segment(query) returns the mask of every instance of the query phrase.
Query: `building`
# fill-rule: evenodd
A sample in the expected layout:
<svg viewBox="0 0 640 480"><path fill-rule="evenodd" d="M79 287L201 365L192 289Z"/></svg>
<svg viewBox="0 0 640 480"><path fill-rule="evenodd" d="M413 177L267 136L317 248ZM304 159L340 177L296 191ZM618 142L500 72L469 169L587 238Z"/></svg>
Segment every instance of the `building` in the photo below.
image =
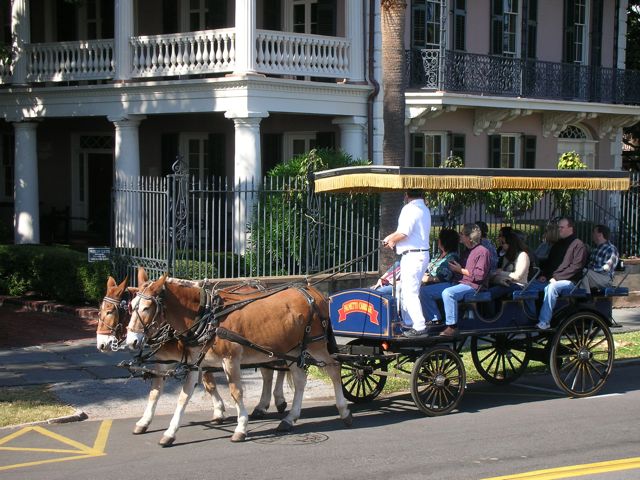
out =
<svg viewBox="0 0 640 480"><path fill-rule="evenodd" d="M382 163L382 95L376 91L382 77L380 1L371 0L2 0L0 11L6 49L0 68L0 130L2 162L0 199L6 224L13 218L15 243L49 242L68 229L71 237L95 244L109 243L110 192L114 179L167 175L178 153L188 160L190 172L197 178L224 174L237 183L260 177L274 165L315 146L338 146L354 157ZM640 73L624 71L626 0L408 0L405 13L407 165L438 166L449 153L463 157L468 167L554 168L559 153L575 149L592 168L621 168L621 127L640 121Z"/></svg>

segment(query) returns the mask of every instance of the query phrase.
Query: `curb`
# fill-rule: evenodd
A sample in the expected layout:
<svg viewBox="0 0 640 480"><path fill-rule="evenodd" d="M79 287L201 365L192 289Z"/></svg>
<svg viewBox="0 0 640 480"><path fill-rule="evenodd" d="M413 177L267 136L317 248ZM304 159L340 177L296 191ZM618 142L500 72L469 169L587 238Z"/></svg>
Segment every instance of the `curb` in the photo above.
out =
<svg viewBox="0 0 640 480"><path fill-rule="evenodd" d="M89 417L84 411L80 410L76 410L74 414L66 416L58 417L45 420L41 420L37 421L24 423L16 425L8 425L4 427L0 427L0 430L20 428L31 426L35 426L53 424L60 424L76 422L82 421L88 419Z"/></svg>
<svg viewBox="0 0 640 480"><path fill-rule="evenodd" d="M55 313L67 315L85 319L98 320L98 309L93 307L81 307L65 305L47 300L39 300L20 297L0 296L0 306L10 305L23 307L29 311L36 312L51 313Z"/></svg>

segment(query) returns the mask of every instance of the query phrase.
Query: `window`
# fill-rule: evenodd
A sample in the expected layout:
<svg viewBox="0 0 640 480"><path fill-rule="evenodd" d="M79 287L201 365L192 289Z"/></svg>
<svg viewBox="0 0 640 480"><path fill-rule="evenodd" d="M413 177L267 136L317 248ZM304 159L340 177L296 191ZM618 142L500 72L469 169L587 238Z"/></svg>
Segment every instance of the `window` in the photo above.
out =
<svg viewBox="0 0 640 480"><path fill-rule="evenodd" d="M333 36L336 34L336 4L335 0L293 0L292 3L292 31L296 33L303 33Z"/></svg>
<svg viewBox="0 0 640 480"><path fill-rule="evenodd" d="M515 57L520 57L520 36L521 32L520 23L520 0L492 0L491 15L491 54Z"/></svg>
<svg viewBox="0 0 640 480"><path fill-rule="evenodd" d="M316 146L316 132L297 132L295 133L284 133L284 161L287 162L294 156L304 154L308 152Z"/></svg>
<svg viewBox="0 0 640 480"><path fill-rule="evenodd" d="M465 51L465 43L466 13L466 0L455 0L453 24L453 46L454 50Z"/></svg>
<svg viewBox="0 0 640 480"><path fill-rule="evenodd" d="M0 199L7 201L13 201L14 191L14 137L11 135L5 134L0 136L1 149L0 168Z"/></svg>
<svg viewBox="0 0 640 480"><path fill-rule="evenodd" d="M588 5L587 0L565 0L565 5L564 18L565 22L564 33L564 62L571 63L586 64L586 50L588 30Z"/></svg>
<svg viewBox="0 0 640 480"><path fill-rule="evenodd" d="M440 0L419 0L412 3L412 47L417 48L422 48L439 49L441 42L441 30L440 26L442 5ZM462 41L464 42L464 30Z"/></svg>
<svg viewBox="0 0 640 480"><path fill-rule="evenodd" d="M184 18L188 18L188 31L197 31L227 27L227 1L205 0L188 0L187 11Z"/></svg>
<svg viewBox="0 0 640 480"><path fill-rule="evenodd" d="M437 167L441 166L446 155L446 135L442 133L421 133L412 135L412 166L421 167Z"/></svg>
<svg viewBox="0 0 640 480"><path fill-rule="evenodd" d="M536 152L536 137L518 134L504 134L502 135L491 135L489 138L489 164L490 168L535 168Z"/></svg>

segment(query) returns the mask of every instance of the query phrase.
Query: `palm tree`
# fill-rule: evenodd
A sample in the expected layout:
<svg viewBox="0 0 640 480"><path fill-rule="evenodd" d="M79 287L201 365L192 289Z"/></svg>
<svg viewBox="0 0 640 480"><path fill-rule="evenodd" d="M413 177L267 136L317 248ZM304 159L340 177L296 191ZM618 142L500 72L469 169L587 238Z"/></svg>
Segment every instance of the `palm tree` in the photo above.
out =
<svg viewBox="0 0 640 480"><path fill-rule="evenodd" d="M406 5L405 0L381 0L382 59L383 71L382 79L383 87L383 123L384 127L383 144L383 164L399 166L404 164L405 154L405 134L404 130L405 114L405 102L404 97L405 77L404 29ZM380 221L381 239L396 229L398 216L402 205L400 193L382 194L380 214ZM395 254L388 249L383 249L380 259L380 271L384 272L395 260Z"/></svg>

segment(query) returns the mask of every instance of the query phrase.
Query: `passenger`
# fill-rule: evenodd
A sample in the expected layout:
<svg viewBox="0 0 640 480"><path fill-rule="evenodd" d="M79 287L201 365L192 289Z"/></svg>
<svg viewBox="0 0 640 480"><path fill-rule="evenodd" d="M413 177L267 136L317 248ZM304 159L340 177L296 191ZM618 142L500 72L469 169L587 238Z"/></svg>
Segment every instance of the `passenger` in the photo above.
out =
<svg viewBox="0 0 640 480"><path fill-rule="evenodd" d="M441 299L443 290L453 285L459 280L459 276L453 273L449 267L449 261L459 261L460 258L457 252L459 241L459 235L455 230L443 228L440 232L438 239L439 254L430 262L429 267L422 280L422 285L420 289L420 299L422 306L424 315L428 326L434 324L441 323L440 312L436 301Z"/></svg>
<svg viewBox="0 0 640 480"><path fill-rule="evenodd" d="M558 296L562 293L571 291L575 287L575 283L582 278L582 271L587 261L588 255L587 247L576 235L574 229L574 222L571 218L563 217L558 222L559 241L550 248L549 256L543 265L542 275L533 282L535 290L544 287L544 297L537 327L544 330L550 328L550 323Z"/></svg>
<svg viewBox="0 0 640 480"><path fill-rule="evenodd" d="M610 231L608 227L604 225L596 225L592 231L592 240L597 247L591 251L587 265L587 269L582 281L581 286L589 292L591 289L604 288L611 286L615 269L618 262L619 256L617 248L609 241Z"/></svg>
<svg viewBox="0 0 640 480"><path fill-rule="evenodd" d="M494 300L513 293L514 291L522 289L527 283L530 264L530 260L528 252L528 247L514 231L510 231L502 237L501 249L504 253L500 260L499 267L490 277L490 284L494 285L489 288L490 296Z"/></svg>
<svg viewBox="0 0 640 480"><path fill-rule="evenodd" d="M482 221L478 221L474 223L480 228L482 236L481 245L488 249L490 253L490 272L494 272L496 270L498 261L498 254L495 246L492 241L488 240L488 225Z"/></svg>
<svg viewBox="0 0 640 480"><path fill-rule="evenodd" d="M396 296L399 297L401 288L400 277L400 262L396 261L377 281L371 288L377 290L382 294L392 294L394 286L395 284L396 292Z"/></svg>
<svg viewBox="0 0 640 480"><path fill-rule="evenodd" d="M551 247L557 242L559 238L558 231L558 225L555 223L551 223L546 226L545 231L543 234L543 240L541 244L537 247L533 254L537 263L540 267L548 258Z"/></svg>
<svg viewBox="0 0 640 480"><path fill-rule="evenodd" d="M439 336L455 336L458 322L458 303L466 295L487 286L490 266L490 251L481 244L482 235L480 227L475 224L465 224L460 235L461 242L470 250L464 268L456 261L449 262L449 267L452 272L463 275L459 283L443 290L442 294L445 316L446 327Z"/></svg>
<svg viewBox="0 0 640 480"><path fill-rule="evenodd" d="M397 230L383 239L383 244L397 252L401 257L400 266L402 278L401 307L403 319L406 325L412 325L412 329L403 333L407 336L416 336L426 333L426 325L419 299L419 291L422 277L429 263L429 238L431 223L431 213L424 200L424 193L419 190L406 190L405 195L405 204L400 213Z"/></svg>
<svg viewBox="0 0 640 480"><path fill-rule="evenodd" d="M515 230L510 226L502 226L499 231L498 236L497 242L498 268L500 268L500 263L506 251L502 249L502 245L505 237L508 233L511 233Z"/></svg>

